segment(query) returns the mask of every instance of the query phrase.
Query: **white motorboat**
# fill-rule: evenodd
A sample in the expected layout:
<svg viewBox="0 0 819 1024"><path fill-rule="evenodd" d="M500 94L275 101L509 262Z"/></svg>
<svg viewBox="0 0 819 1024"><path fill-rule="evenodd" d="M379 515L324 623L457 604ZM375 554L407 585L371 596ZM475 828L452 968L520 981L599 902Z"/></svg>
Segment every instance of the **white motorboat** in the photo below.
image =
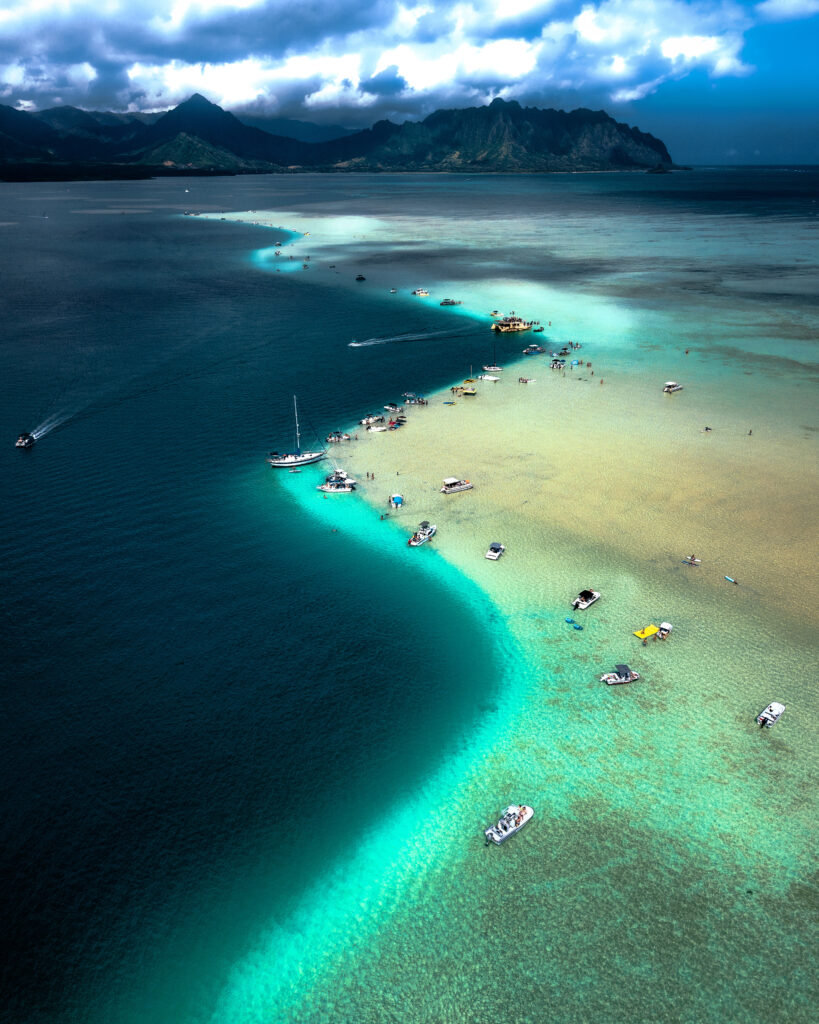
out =
<svg viewBox="0 0 819 1024"><path fill-rule="evenodd" d="M350 493L356 489L356 480L350 477L344 470L336 469L333 473L327 476L324 483L318 486L317 489L326 493Z"/></svg>
<svg viewBox="0 0 819 1024"><path fill-rule="evenodd" d="M486 553L485 558L492 560L498 560L505 551L505 546L498 542L492 542L489 547Z"/></svg>
<svg viewBox="0 0 819 1024"><path fill-rule="evenodd" d="M624 664L619 664L615 666L615 671L605 674L600 677L600 681L610 685L626 684L640 679L640 674L632 670L629 666Z"/></svg>
<svg viewBox="0 0 819 1024"><path fill-rule="evenodd" d="M309 451L303 452L300 447L300 434L298 418L296 397L294 394L294 407L296 450L290 453L271 452L267 460L269 464L275 468L290 468L320 461L326 456L326 448L318 451Z"/></svg>
<svg viewBox="0 0 819 1024"><path fill-rule="evenodd" d="M484 365L482 368L485 372L490 373L495 373L502 372L503 368L495 364L490 365Z"/></svg>
<svg viewBox="0 0 819 1024"><path fill-rule="evenodd" d="M462 300L456 300L449 298L444 298L440 303L441 306L458 306L462 304Z"/></svg>
<svg viewBox="0 0 819 1024"><path fill-rule="evenodd" d="M663 640L667 639L673 629L672 624L665 622L661 622L657 635L657 639Z"/></svg>
<svg viewBox="0 0 819 1024"><path fill-rule="evenodd" d="M488 373L478 375L477 379L492 382L496 382L500 380L500 378L496 376L492 375Z"/></svg>
<svg viewBox="0 0 819 1024"><path fill-rule="evenodd" d="M394 494L390 496L389 503L392 508L397 509L403 507L404 499L403 495L399 494Z"/></svg>
<svg viewBox="0 0 819 1024"><path fill-rule="evenodd" d="M474 488L473 485L469 480L454 478L444 478L443 485L440 489L441 493L450 494Z"/></svg>
<svg viewBox="0 0 819 1024"><path fill-rule="evenodd" d="M756 718L757 723L762 727L770 728L778 721L785 709L785 705L778 702L771 702Z"/></svg>
<svg viewBox="0 0 819 1024"><path fill-rule="evenodd" d="M394 414L399 413L404 413L404 408L393 403L387 403L383 408L387 411Z"/></svg>
<svg viewBox="0 0 819 1024"><path fill-rule="evenodd" d="M426 521L422 521L416 531L408 541L408 546L419 546L427 542L434 536L437 531L437 526Z"/></svg>
<svg viewBox="0 0 819 1024"><path fill-rule="evenodd" d="M592 590L587 589L581 591L572 603L573 610L586 610L592 604L600 598L600 593Z"/></svg>
<svg viewBox="0 0 819 1024"><path fill-rule="evenodd" d="M363 418L358 423L363 426L368 426L374 424L385 422L385 418L383 415L369 414Z"/></svg>
<svg viewBox="0 0 819 1024"><path fill-rule="evenodd" d="M339 443L351 440L351 435L340 431L332 431L326 438L326 443Z"/></svg>
<svg viewBox="0 0 819 1024"><path fill-rule="evenodd" d="M387 425L383 424L372 424L368 426L367 425L366 430L370 432L385 432L389 429Z"/></svg>
<svg viewBox="0 0 819 1024"><path fill-rule="evenodd" d="M534 383L536 379L525 377L519 377L518 382L523 384Z"/></svg>
<svg viewBox="0 0 819 1024"><path fill-rule="evenodd" d="M532 807L525 805L510 805L503 812L497 825L488 827L484 832L487 846L492 841L498 846L516 833L533 817L534 812Z"/></svg>
<svg viewBox="0 0 819 1024"><path fill-rule="evenodd" d="M669 381L665 383L663 388L663 392L668 394L677 392L683 389L682 385L673 381Z"/></svg>
<svg viewBox="0 0 819 1024"><path fill-rule="evenodd" d="M15 446L21 448L29 448L34 445L36 438L31 432L23 432L18 437L15 443Z"/></svg>
<svg viewBox="0 0 819 1024"><path fill-rule="evenodd" d="M419 288L414 290L410 293L415 296L422 297L429 297L429 291L423 288Z"/></svg>

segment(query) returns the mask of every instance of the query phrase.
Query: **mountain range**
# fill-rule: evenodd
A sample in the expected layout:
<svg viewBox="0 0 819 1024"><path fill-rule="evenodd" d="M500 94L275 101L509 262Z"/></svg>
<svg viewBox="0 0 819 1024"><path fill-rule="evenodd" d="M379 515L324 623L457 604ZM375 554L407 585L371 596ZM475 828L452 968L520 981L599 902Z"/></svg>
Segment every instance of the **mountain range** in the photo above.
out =
<svg viewBox="0 0 819 1024"><path fill-rule="evenodd" d="M591 171L622 169L670 169L673 163L664 143L651 135L616 121L603 111L524 108L515 101L493 100L488 106L437 111L421 121L397 124L384 120L363 131L322 127L294 121L249 118L249 124L197 94L163 114L88 112L69 106L28 113L0 104L0 179L29 180L75 177L144 177L162 174L232 174L311 171L399 171L508 172ZM272 126L291 135L270 132Z"/></svg>

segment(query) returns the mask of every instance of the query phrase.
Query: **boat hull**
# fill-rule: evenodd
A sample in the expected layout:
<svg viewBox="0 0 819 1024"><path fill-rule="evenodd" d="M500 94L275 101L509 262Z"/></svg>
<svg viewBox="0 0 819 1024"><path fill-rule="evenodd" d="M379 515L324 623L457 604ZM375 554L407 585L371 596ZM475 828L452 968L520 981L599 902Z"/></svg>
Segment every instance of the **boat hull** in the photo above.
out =
<svg viewBox="0 0 819 1024"><path fill-rule="evenodd" d="M288 454L271 456L267 460L270 465L275 468L291 468L306 465L320 461L326 457L326 451L315 452L293 453Z"/></svg>

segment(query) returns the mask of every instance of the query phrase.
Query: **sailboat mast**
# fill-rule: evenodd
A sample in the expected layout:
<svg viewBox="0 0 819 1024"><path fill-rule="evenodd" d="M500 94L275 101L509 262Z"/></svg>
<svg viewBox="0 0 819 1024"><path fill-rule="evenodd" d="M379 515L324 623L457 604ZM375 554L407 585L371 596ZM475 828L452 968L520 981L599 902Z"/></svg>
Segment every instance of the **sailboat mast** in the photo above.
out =
<svg viewBox="0 0 819 1024"><path fill-rule="evenodd" d="M301 454L300 449L300 436L298 418L296 397L294 393L294 414L295 418L296 440L296 454L299 455Z"/></svg>

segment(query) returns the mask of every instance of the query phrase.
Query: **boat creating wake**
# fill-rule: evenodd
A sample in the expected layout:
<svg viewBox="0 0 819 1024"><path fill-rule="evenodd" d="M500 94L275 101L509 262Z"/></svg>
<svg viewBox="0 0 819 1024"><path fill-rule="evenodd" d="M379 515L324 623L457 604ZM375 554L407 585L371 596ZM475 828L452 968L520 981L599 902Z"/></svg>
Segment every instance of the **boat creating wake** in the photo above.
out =
<svg viewBox="0 0 819 1024"><path fill-rule="evenodd" d="M466 336L460 333L456 333L446 330L441 331L413 333L408 333L391 336L378 336L361 341L353 340L348 343L348 347L368 347L396 343L406 343L425 340L442 337L449 337L453 338Z"/></svg>

